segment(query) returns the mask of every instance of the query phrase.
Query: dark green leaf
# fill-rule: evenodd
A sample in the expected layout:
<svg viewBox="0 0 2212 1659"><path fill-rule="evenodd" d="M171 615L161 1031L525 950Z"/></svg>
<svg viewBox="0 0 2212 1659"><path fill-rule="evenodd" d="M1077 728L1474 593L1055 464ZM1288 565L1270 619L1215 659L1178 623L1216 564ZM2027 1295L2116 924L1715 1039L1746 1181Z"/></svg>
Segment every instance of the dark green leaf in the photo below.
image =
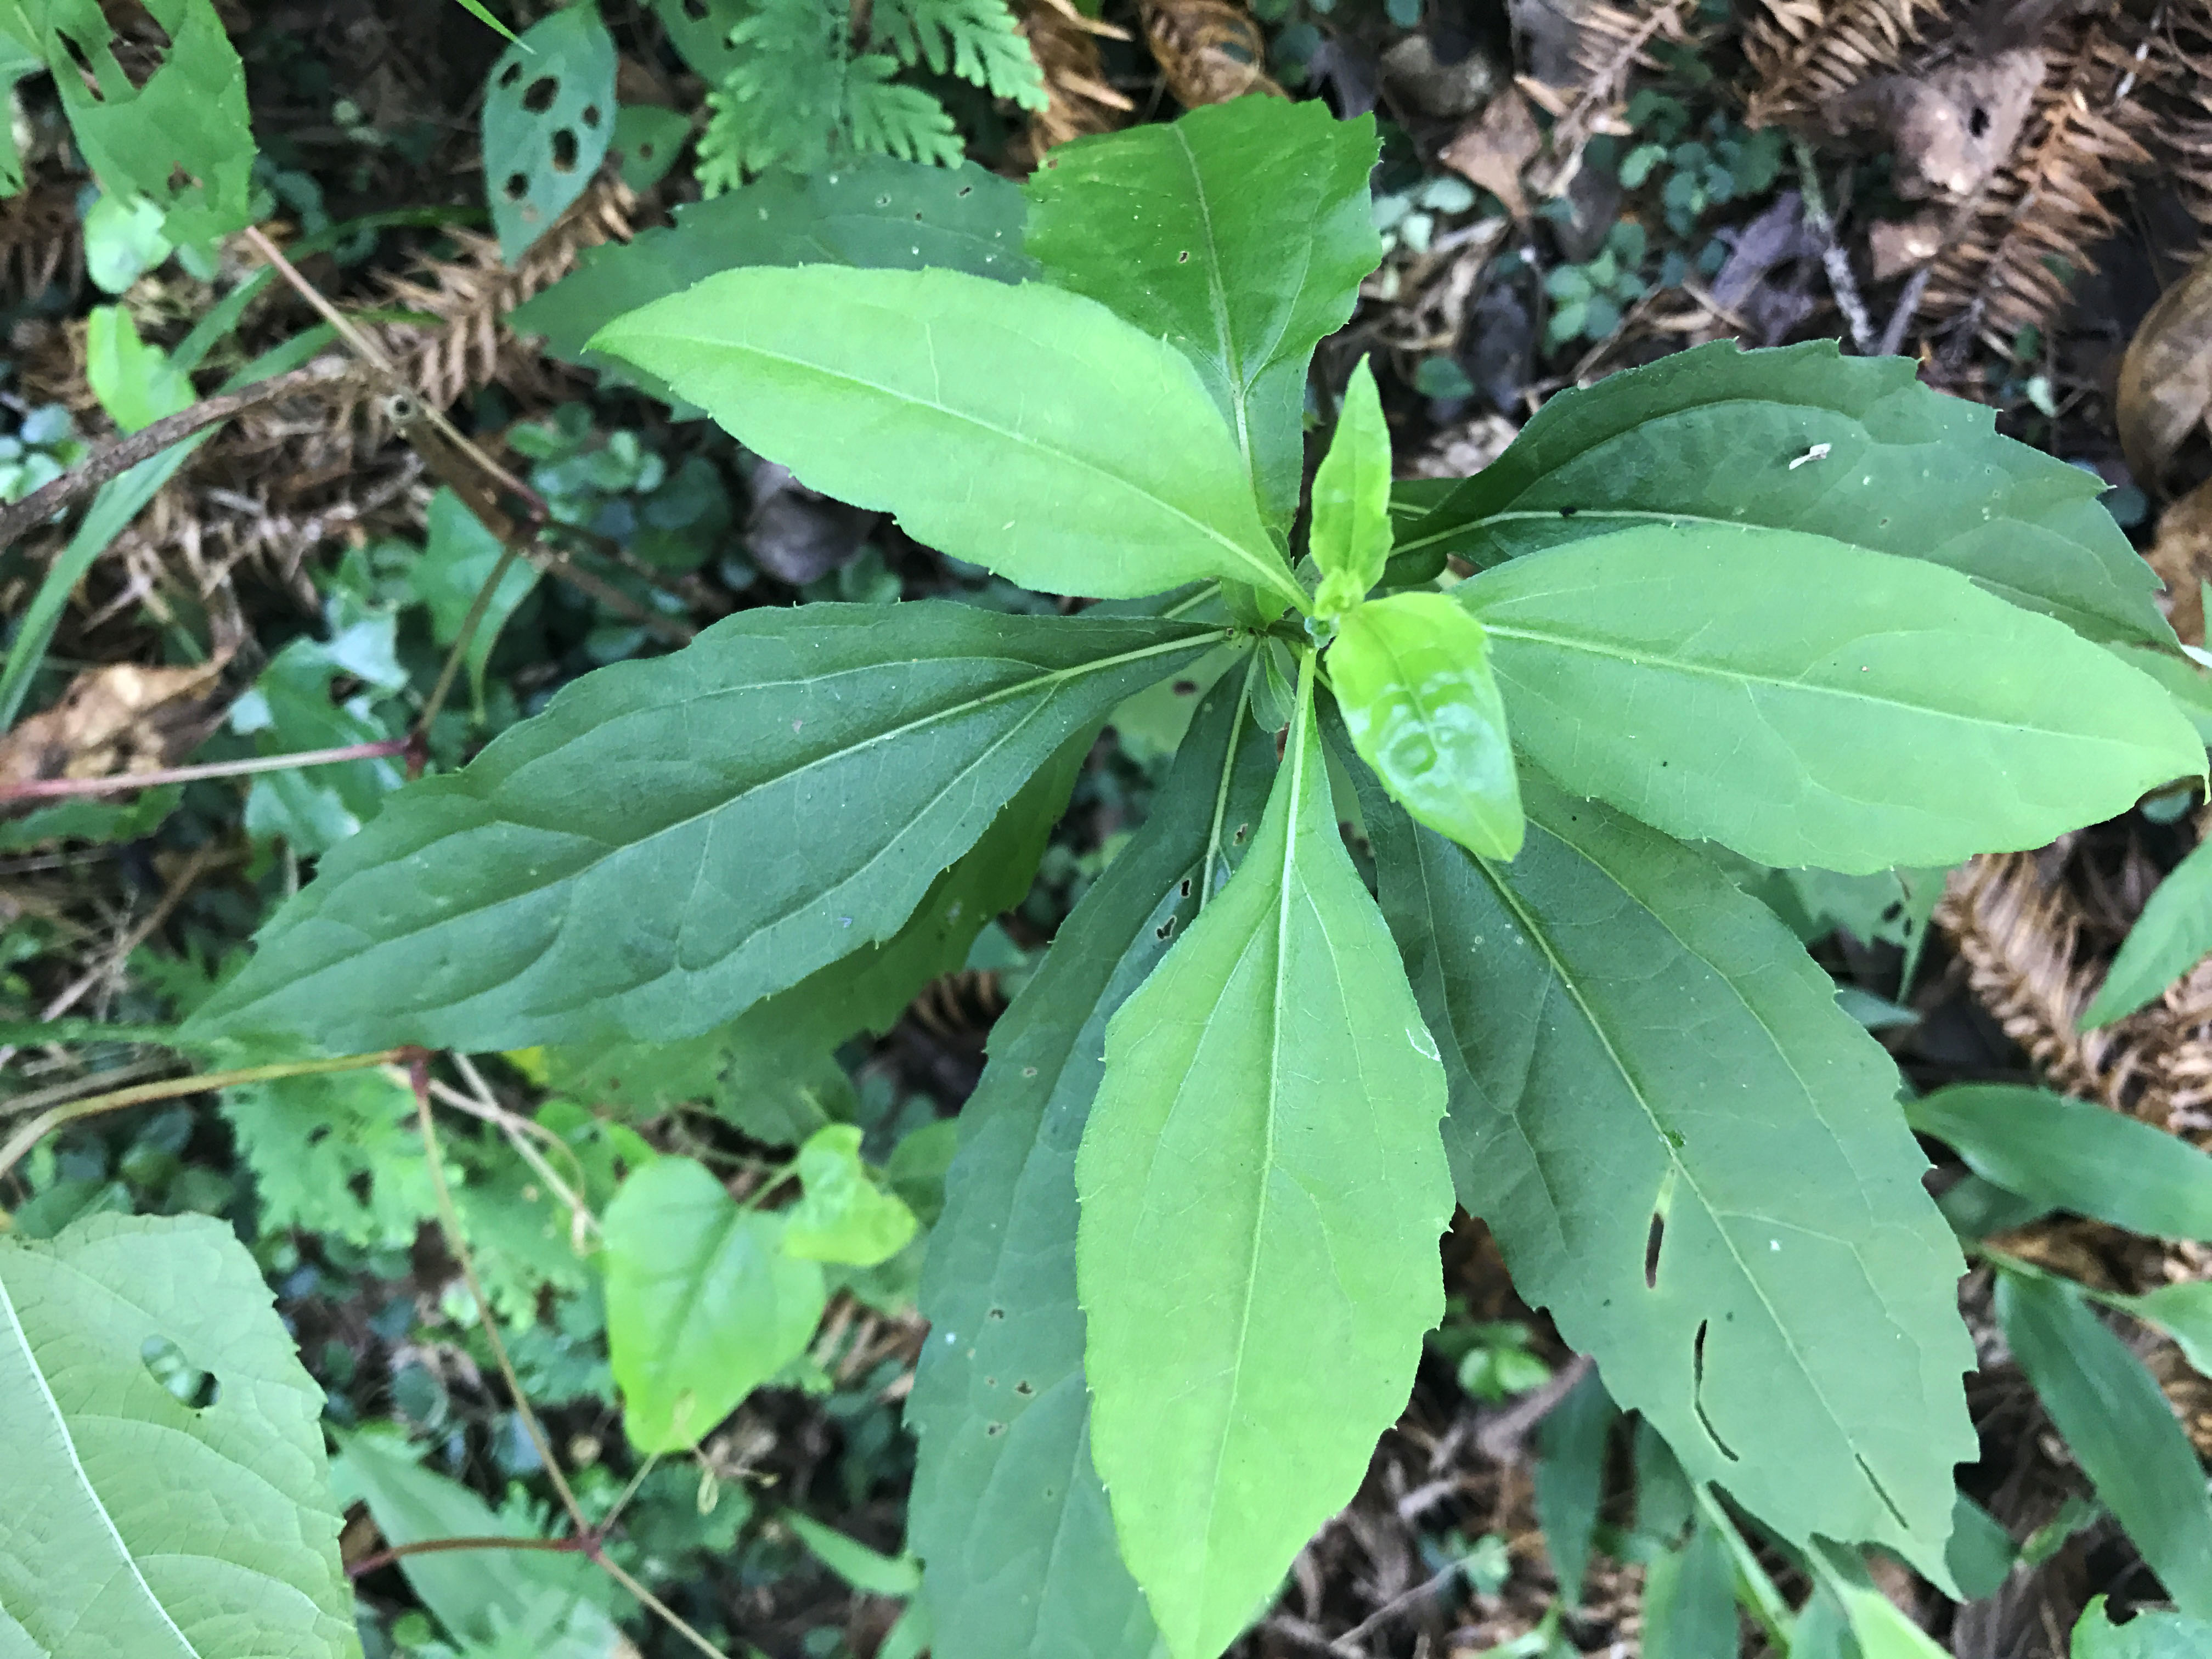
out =
<svg viewBox="0 0 2212 1659"><path fill-rule="evenodd" d="M697 1034L904 925L941 870L971 846L1009 796L1065 741L1138 687L1200 657L1221 632L1163 620L1030 617L929 603L748 611L723 621L678 654L602 669L563 690L545 712L502 734L463 773L412 786L325 860L319 878L264 929L255 960L194 1018L198 1034L280 1034L333 1053L407 1042L478 1050L629 1036L663 1042Z"/></svg>
<svg viewBox="0 0 2212 1659"><path fill-rule="evenodd" d="M211 1658L358 1659L319 1421L323 1400L273 1310L259 1269L227 1224L205 1217L153 1218L100 1214L73 1224L49 1244L0 1238L0 1463L9 1497L0 1528L0 1647L29 1659L124 1659L124 1656L185 1654ZM157 1378L148 1360L163 1348L205 1382L189 1401Z"/></svg>
<svg viewBox="0 0 2212 1659"><path fill-rule="evenodd" d="M1274 770L1273 744L1243 716L1242 666L1224 676L1201 706L1151 816L1064 924L1042 968L994 1029L984 1081L959 1116L961 1142L927 1261L921 1305L932 1323L908 1416L920 1439L909 1528L935 1624L938 1659L1150 1659L1158 1639L1142 1598L1121 1559L1104 1495L1091 1464L1081 1358L1085 1325L1075 1295L1076 1149L1101 1077L1107 1022L1194 917L1209 869L1217 885L1250 842Z"/></svg>
<svg viewBox="0 0 2212 1659"><path fill-rule="evenodd" d="M1964 1601L1983 1600L1996 1593L2009 1574L2019 1553L2008 1533L1989 1511L1961 1492L1957 1495L1954 1512L1954 1527L1946 1557Z"/></svg>
<svg viewBox="0 0 2212 1659"><path fill-rule="evenodd" d="M1646 519L1762 526L1810 532L1955 568L2003 599L2055 615L2094 637L2173 643L2153 598L2159 583L2097 500L2105 485L2095 477L1996 434L1990 409L1919 385L1910 361L1844 357L1830 340L1773 350L1743 352L1727 341L1680 353L1552 399L1495 464L1459 485L1403 491L1416 516L1399 528L1401 553L1436 545L1485 565Z"/></svg>
<svg viewBox="0 0 2212 1659"><path fill-rule="evenodd" d="M1328 658L1332 686L1355 749L1398 801L1419 821L1486 857L1511 859L1522 845L1524 827L1505 713L1490 669L1485 630L1466 611L1443 594L1413 592L1368 601L1343 617Z"/></svg>
<svg viewBox="0 0 2212 1659"><path fill-rule="evenodd" d="M1552 1310L1567 1342L1596 1358L1616 1398L1659 1426L1695 1482L1717 1482L1779 1534L1799 1545L1815 1535L1885 1542L1940 1582L1954 1499L1951 1464L1974 1451L1960 1377L1973 1358L1954 1304L1960 1253L1919 1182L1926 1165L1895 1105L1896 1069L1881 1048L1836 1006L1831 982L1776 919L1694 853L1602 806L1571 800L1539 775L1523 774L1529 837L1511 865L1486 862L1407 819L1358 770L1387 914L1445 1059L1452 1096L1445 1136L1461 1201L1493 1227L1522 1295Z"/></svg>
<svg viewBox="0 0 2212 1659"><path fill-rule="evenodd" d="M2106 1024L2142 1007L2212 951L2212 842L2203 842L2172 870L2155 890L2124 940L2094 998L2080 1019L2083 1030Z"/></svg>
<svg viewBox="0 0 2212 1659"><path fill-rule="evenodd" d="M1088 1324L1084 1370L1092 1395L1092 1455L1109 1494L1121 1547L1175 1659L1214 1659L1273 1593L1299 1549L1355 1492L1380 1433L1403 1411L1425 1333L1442 1311L1436 1244L1452 1204L1437 1123L1443 1106L1443 1074L1386 930L1340 837L1313 708L1313 659L1307 658L1282 766L1247 860L1108 1027L1105 1074L1078 1157L1078 1283Z"/></svg>
<svg viewBox="0 0 2212 1659"><path fill-rule="evenodd" d="M617 319L591 343L659 375L754 451L788 466L807 485L854 505L892 512L917 540L1036 589L1113 599L1148 595L1211 576L1255 584L1284 605L1303 606L1305 597L1261 526L1230 432L1185 358L1094 301L1036 283L1008 286L950 270L890 271L809 266L728 270Z"/></svg>
<svg viewBox="0 0 2212 1659"><path fill-rule="evenodd" d="M505 261L513 265L587 187L606 153L617 114L615 46L591 0L580 0L550 14L509 44L492 66L485 93L482 117L483 173L492 220Z"/></svg>
<svg viewBox="0 0 2212 1659"><path fill-rule="evenodd" d="M2125 810L2147 789L2203 770L2203 745L2156 685L2058 623L1998 602L1942 567L1792 532L1645 525L1510 561L1454 590L1486 627L1516 745L1572 792L1602 798L1674 836L1717 842L1760 862L1865 872L1895 865L1948 865L1978 851L2039 846L2058 833Z"/></svg>
<svg viewBox="0 0 2212 1659"><path fill-rule="evenodd" d="M2101 1595L2094 1599L2072 1632L2070 1659L2201 1659L2212 1650L2212 1622L2169 1613L2139 1612L2126 1625L2112 1625Z"/></svg>
<svg viewBox="0 0 2212 1659"><path fill-rule="evenodd" d="M1642 1652L1646 1659L1717 1659L1740 1652L1734 1585L1734 1571L1725 1540L1711 1523L1701 1518L1682 1547L1661 1552L1646 1567Z"/></svg>
<svg viewBox="0 0 2212 1659"><path fill-rule="evenodd" d="M2090 1311L2077 1291L2060 1281L2007 1270L1998 1275L1996 1310L2007 1341L2081 1468L2181 1610L2197 1618L2212 1618L2212 1504L2197 1456L2160 1389L2140 1360Z"/></svg>
<svg viewBox="0 0 2212 1659"><path fill-rule="evenodd" d="M920 1574L912 1559L887 1557L857 1542L843 1534L795 1511L786 1511L782 1519L817 1557L855 1589L871 1595L901 1597L913 1595L920 1586Z"/></svg>
<svg viewBox="0 0 2212 1659"><path fill-rule="evenodd" d="M2104 1107L2015 1085L1954 1085L1908 1103L1907 1115L1916 1131L1950 1144L1974 1172L1997 1186L2049 1206L2067 1209L2142 1233L2181 1239L2212 1240L2212 1156L2173 1135Z"/></svg>
<svg viewBox="0 0 2212 1659"><path fill-rule="evenodd" d="M1545 1418L1537 1435L1537 1461L1533 1478L1534 1506L1565 1605L1579 1606L1604 1487L1607 1447L1620 1413L1593 1367Z"/></svg>
<svg viewBox="0 0 2212 1659"><path fill-rule="evenodd" d="M634 1445L648 1453L688 1449L713 1431L745 1396L805 1350L823 1312L826 1294L820 1263L792 1256L781 1249L787 1217L739 1207L706 1167L690 1158L664 1157L630 1175L603 1219L608 1339L612 1372L623 1396L625 1429Z"/></svg>
<svg viewBox="0 0 2212 1659"><path fill-rule="evenodd" d="M651 104L623 105L617 114L609 145L618 165L623 184L634 191L651 190L672 167L690 133L691 122L678 110Z"/></svg>
<svg viewBox="0 0 2212 1659"><path fill-rule="evenodd" d="M1056 146L1032 176L1029 247L1053 283L1103 301L1139 328L1186 353L1233 428L1267 523L1286 532L1297 505L1303 469L1302 427L1307 365L1316 344L1349 319L1361 281L1381 260L1368 186L1378 149L1371 118L1337 122L1324 104L1248 97L1195 109L1170 125L1152 125Z"/></svg>

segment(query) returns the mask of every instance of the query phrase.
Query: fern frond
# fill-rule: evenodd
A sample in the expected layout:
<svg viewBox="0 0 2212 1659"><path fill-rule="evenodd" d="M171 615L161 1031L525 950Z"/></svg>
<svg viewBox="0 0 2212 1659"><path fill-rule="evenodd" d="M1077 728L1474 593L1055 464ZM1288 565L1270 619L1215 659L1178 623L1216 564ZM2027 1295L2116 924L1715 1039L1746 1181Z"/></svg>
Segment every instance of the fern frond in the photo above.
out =
<svg viewBox="0 0 2212 1659"><path fill-rule="evenodd" d="M906 64L925 64L933 72L951 74L1032 110L1045 109L1049 100L1038 64L1006 0L878 0L872 15L872 39Z"/></svg>
<svg viewBox="0 0 2212 1659"><path fill-rule="evenodd" d="M709 121L698 143L697 175L709 195L736 187L749 175L778 165L811 170L827 159L847 103L848 45L843 14L819 0L766 0L735 29L730 40L737 58L719 88L708 94Z"/></svg>
<svg viewBox="0 0 2212 1659"><path fill-rule="evenodd" d="M865 54L852 58L846 86L845 131L852 149L861 153L884 153L906 160L942 166L957 166L963 157L964 147L951 117L938 100L922 89L890 81L899 67L898 60L884 54Z"/></svg>

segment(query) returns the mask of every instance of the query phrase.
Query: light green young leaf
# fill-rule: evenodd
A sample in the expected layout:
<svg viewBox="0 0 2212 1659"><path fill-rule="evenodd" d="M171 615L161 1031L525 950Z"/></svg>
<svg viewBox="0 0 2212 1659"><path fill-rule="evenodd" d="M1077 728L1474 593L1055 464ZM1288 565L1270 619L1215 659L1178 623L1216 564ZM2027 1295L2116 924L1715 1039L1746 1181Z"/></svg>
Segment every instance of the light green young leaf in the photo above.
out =
<svg viewBox="0 0 2212 1659"><path fill-rule="evenodd" d="M100 289L110 295L121 295L144 272L160 264L172 252L172 245L161 228L165 216L158 204L143 198L124 198L103 192L85 214L82 231L86 275Z"/></svg>
<svg viewBox="0 0 2212 1659"><path fill-rule="evenodd" d="M2212 1281L2191 1281L2159 1286L2140 1295L2105 1294L2099 1298L2162 1329L2179 1346L2190 1364L2202 1375L2212 1378Z"/></svg>
<svg viewBox="0 0 2212 1659"><path fill-rule="evenodd" d="M2140 1611L2125 1626L2113 1626L2106 1609L2104 1596L2094 1598L2072 1632L2070 1659L2200 1659L2212 1650L2212 1622L2168 1613Z"/></svg>
<svg viewBox="0 0 2212 1659"><path fill-rule="evenodd" d="M1084 1368L1092 1395L1092 1454L1109 1497L1123 1553L1176 1659L1214 1659L1273 1593L1299 1547L1352 1496L1380 1434L1403 1410L1424 1334L1442 1311L1436 1243L1452 1206L1437 1129L1443 1077L1389 938L1340 838L1314 716L1312 658L1307 658L1283 767L1246 862L1107 1029L1105 1076L1079 1152L1078 1281L1089 1328Z"/></svg>
<svg viewBox="0 0 2212 1659"><path fill-rule="evenodd" d="M541 1638L542 1644L526 1650L538 1659L616 1659L626 1645L612 1619L590 1597L601 1583L598 1570L581 1556L534 1551L488 1549L462 1553L428 1553L402 1557L398 1565L410 1588L455 1642L472 1646L493 1644L526 1631ZM342 1503L363 1502L387 1545L402 1546L453 1537L539 1537L511 1515L495 1511L471 1488L420 1466L420 1449L383 1432L372 1431L345 1437L331 1470Z"/></svg>
<svg viewBox="0 0 2212 1659"><path fill-rule="evenodd" d="M1380 579L1391 551L1391 531L1388 511L1391 471L1390 440L1370 362L1363 357L1351 376L1328 451L1316 472L1312 489L1310 549L1322 574L1315 603L1317 614L1333 617L1356 607Z"/></svg>
<svg viewBox="0 0 2212 1659"><path fill-rule="evenodd" d="M2101 1106L2021 1085L1953 1085L1908 1103L1905 1113L1915 1131L1950 1144L1976 1174L2007 1190L2055 1208L2063 1208L2142 1233L2176 1239L2212 1240L2212 1156L2174 1135Z"/></svg>
<svg viewBox="0 0 2212 1659"><path fill-rule="evenodd" d="M507 550L451 488L441 486L432 498L427 513L428 538L422 555L407 568L408 585L429 609L434 638L441 647L457 641L481 590L499 567ZM509 559L476 627L465 659L473 696L481 709L486 667L504 623L537 585L539 572L526 559Z"/></svg>
<svg viewBox="0 0 2212 1659"><path fill-rule="evenodd" d="M264 930L254 961L194 1018L199 1036L268 1031L340 1054L408 1042L477 1051L626 1036L663 1042L702 1033L829 963L899 931L943 869L971 847L1009 797L1061 744L1139 687L1203 655L1222 632L1163 620L1018 617L948 603L748 610L714 625L679 653L600 669L563 690L544 713L504 732L462 773L411 786L323 861L319 877Z"/></svg>
<svg viewBox="0 0 2212 1659"><path fill-rule="evenodd" d="M0 1236L0 1466L7 1471L8 1503L0 1510L0 1650L38 1659L122 1659L122 1656L186 1654L209 1658L359 1659L319 1421L323 1399L274 1310L259 1269L226 1224L208 1218L101 1215L74 1224L50 1243L25 1243ZM149 1360L166 1351L207 1378L200 1404L188 1403L156 1378Z"/></svg>
<svg viewBox="0 0 2212 1659"><path fill-rule="evenodd" d="M2106 1024L2142 1007L2212 950L2212 842L2203 842L2172 870L2153 892L2079 1024L2084 1030Z"/></svg>
<svg viewBox="0 0 2212 1659"><path fill-rule="evenodd" d="M511 41L516 39L512 30L488 9L482 0L456 0L465 10L502 36Z"/></svg>
<svg viewBox="0 0 2212 1659"><path fill-rule="evenodd" d="M1247 655L1204 700L1146 822L1063 924L1036 975L992 1030L990 1065L957 1121L961 1143L926 1262L921 1304L935 1339L925 1345L907 1419L920 1438L908 1534L926 1564L925 1595L935 1620L937 1659L1153 1659L1158 1639L1143 1598L1123 1564L1087 1442L1088 1401L1081 1366L1085 1324L1076 1296L1076 1149L1103 1073L1106 1026L1126 997L1143 982L1251 842L1275 770L1273 744L1244 714Z"/></svg>
<svg viewBox="0 0 2212 1659"><path fill-rule="evenodd" d="M1511 865L1483 860L1407 819L1360 768L1357 775L1388 916L1447 1065L1451 1101L1445 1141L1461 1201L1494 1229L1521 1294L1552 1311L1567 1343L1595 1357L1616 1399L1661 1430L1693 1482L1715 1484L1799 1547L1815 1536L1885 1543L1941 1583L1954 1499L1951 1467L1976 1446L1960 1382L1973 1351L1954 1310L1960 1255L1919 1180L1926 1164L1897 1108L1894 1063L1835 1003L1832 983L1773 915L1693 852L1605 807L1572 800L1540 775L1523 772L1528 840Z"/></svg>
<svg viewBox="0 0 2212 1659"><path fill-rule="evenodd" d="M728 270L618 319L590 343L659 376L757 453L788 466L808 486L860 507L891 512L917 540L1038 590L1108 598L1140 597L1212 576L1256 585L1282 604L1303 607L1305 598L1261 524L1231 433L1186 358L1092 301L1033 283L1012 287L951 270L894 271L808 266Z"/></svg>
<svg viewBox="0 0 2212 1659"><path fill-rule="evenodd" d="M611 1366L623 1398L625 1428L634 1445L648 1453L688 1449L713 1431L745 1396L805 1351L823 1310L826 1295L821 1266L784 1252L782 1216L740 1208L706 1167L689 1158L665 1157L631 1174L603 1218L608 1338Z"/></svg>
<svg viewBox="0 0 2212 1659"><path fill-rule="evenodd" d="M1807 1552L1818 1583L1842 1606L1862 1659L1949 1659L1945 1650L1875 1584L1858 1558L1818 1541Z"/></svg>
<svg viewBox="0 0 2212 1659"><path fill-rule="evenodd" d="M2057 617L2094 637L2174 643L2154 599L2159 584L2098 500L2104 487L2097 477L1995 432L1991 410L1922 386L1909 360L1842 356L1832 340L1771 350L1742 351L1728 341L1680 353L1551 399L1495 464L1460 483L1401 485L1401 551L1453 551L1481 566L1644 520L1775 528L1809 532L1954 568L1999 597Z"/></svg>
<svg viewBox="0 0 2212 1659"><path fill-rule="evenodd" d="M2081 1469L2180 1609L2193 1617L2212 1619L2212 1507L2202 1468L2171 1407L2142 1363L2093 1314L2074 1287L2045 1276L2008 1271L1998 1274L1996 1307L2005 1338Z"/></svg>
<svg viewBox="0 0 2212 1659"><path fill-rule="evenodd" d="M1360 283L1382 255L1371 213L1369 180L1378 151L1372 118L1337 121L1323 104L1247 97L1194 109L1171 124L1153 124L1055 146L1032 175L1027 246L1055 286L1090 296L1188 356L1231 428L1266 520L1279 534L1289 531L1303 477L1303 418L1307 367L1316 344L1350 319Z"/></svg>
<svg viewBox="0 0 2212 1659"><path fill-rule="evenodd" d="M189 380L170 362L162 348L143 342L130 313L120 306L94 307L87 320L86 378L100 404L125 433L134 433L190 405L196 397Z"/></svg>
<svg viewBox="0 0 2212 1659"><path fill-rule="evenodd" d="M917 1218L899 1198L877 1185L859 1157L862 1130L848 1124L834 1124L817 1131L799 1151L795 1166L804 1191L800 1201L784 1213L783 1249L789 1256L805 1260L869 1267L885 1261L905 1247L917 1231Z"/></svg>
<svg viewBox="0 0 2212 1659"><path fill-rule="evenodd" d="M486 86L481 121L483 173L490 213L504 259L512 266L587 187L606 153L617 112L615 46L592 0L577 0L541 20L509 45L494 63Z"/></svg>
<svg viewBox="0 0 2212 1659"><path fill-rule="evenodd" d="M1895 865L1947 865L1980 851L2041 846L2057 833L2124 811L2147 789L2203 770L2204 748L2156 685L2060 624L1997 601L1943 568L1793 532L1650 525L1559 547L1490 569L1455 591L1486 627L1518 747L1571 792L1601 798L1674 836L1712 840L1763 863L1867 872Z"/></svg>
<svg viewBox="0 0 2212 1659"><path fill-rule="evenodd" d="M1394 795L1418 820L1486 857L1511 859L1522 845L1524 824L1505 712L1490 669L1487 640L1481 624L1444 594L1411 592L1367 601L1344 616L1327 659L1333 689L1355 749Z"/></svg>
<svg viewBox="0 0 2212 1659"><path fill-rule="evenodd" d="M142 64L136 82L112 51L114 33L97 0L45 0L41 45L80 150L106 191L123 198L146 198L163 209L165 234L173 244L198 244L237 230L250 220L249 183L257 149L251 130L242 64L210 0L148 0L147 9L169 38L167 50L149 74Z"/></svg>

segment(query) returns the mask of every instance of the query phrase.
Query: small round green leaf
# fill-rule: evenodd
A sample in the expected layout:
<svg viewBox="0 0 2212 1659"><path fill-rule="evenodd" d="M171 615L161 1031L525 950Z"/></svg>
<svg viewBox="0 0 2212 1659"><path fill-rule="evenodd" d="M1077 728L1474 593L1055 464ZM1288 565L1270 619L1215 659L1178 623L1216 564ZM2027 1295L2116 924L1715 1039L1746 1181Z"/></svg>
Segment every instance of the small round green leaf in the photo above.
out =
<svg viewBox="0 0 2212 1659"><path fill-rule="evenodd" d="M482 120L484 173L490 213L505 260L514 263L583 191L606 154L617 112L615 94L616 56L613 44L590 0L581 0L544 19L506 48L490 70Z"/></svg>
<svg viewBox="0 0 2212 1659"><path fill-rule="evenodd" d="M803 1200L787 1214L783 1248L788 1255L805 1260L871 1267L890 1259L910 1241L917 1230L917 1219L903 1200L874 1185L859 1156L861 1130L848 1124L831 1124L816 1132L799 1150L796 1165L804 1190Z"/></svg>
<svg viewBox="0 0 2212 1659"><path fill-rule="evenodd" d="M1480 623L1445 595L1414 592L1362 603L1344 617L1328 659L1333 686L1356 750L1414 817L1484 857L1511 859L1522 846L1524 822L1503 704L1489 669L1486 636Z"/></svg>

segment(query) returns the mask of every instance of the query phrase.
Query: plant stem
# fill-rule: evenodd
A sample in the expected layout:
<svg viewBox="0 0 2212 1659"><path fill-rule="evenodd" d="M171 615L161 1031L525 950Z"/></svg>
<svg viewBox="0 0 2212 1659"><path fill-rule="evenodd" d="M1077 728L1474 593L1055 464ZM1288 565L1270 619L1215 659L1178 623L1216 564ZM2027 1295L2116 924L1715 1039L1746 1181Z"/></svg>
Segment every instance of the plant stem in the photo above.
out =
<svg viewBox="0 0 2212 1659"><path fill-rule="evenodd" d="M368 759L398 757L406 752L411 738L401 738L343 747L88 778L37 779L0 786L0 805L20 800L38 800L124 792L169 784L232 777Z"/></svg>
<svg viewBox="0 0 2212 1659"><path fill-rule="evenodd" d="M557 1540L501 1535L459 1536L429 1540L392 1547L374 1553L346 1568L349 1579L357 1579L404 1558L415 1555L478 1550L508 1549L568 1553L584 1553L588 1547L585 1535Z"/></svg>
<svg viewBox="0 0 2212 1659"><path fill-rule="evenodd" d="M410 1051L396 1048L369 1054L314 1060L285 1062L199 1074L132 1086L61 1105L39 1115L0 1146L0 1176L5 1176L14 1164L51 1130L70 1121L128 1106L283 1078L362 1069L404 1059Z"/></svg>

